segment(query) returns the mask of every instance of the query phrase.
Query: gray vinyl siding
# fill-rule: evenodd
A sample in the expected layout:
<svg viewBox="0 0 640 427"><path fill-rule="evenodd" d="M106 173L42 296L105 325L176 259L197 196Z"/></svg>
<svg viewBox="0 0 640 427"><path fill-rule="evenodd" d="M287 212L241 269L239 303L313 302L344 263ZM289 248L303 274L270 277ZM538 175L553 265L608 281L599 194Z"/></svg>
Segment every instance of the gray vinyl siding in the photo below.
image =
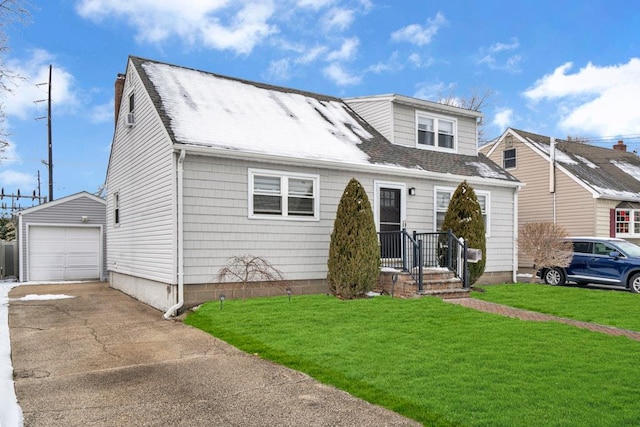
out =
<svg viewBox="0 0 640 427"><path fill-rule="evenodd" d="M106 212L105 203L83 196L67 201L62 201L58 204L48 204L42 205L33 212L25 211L22 215L21 228L19 231L19 235L22 240L22 249L19 259L22 269L25 275L28 270L27 262L29 249L28 244L27 228L29 224L48 225L59 225L80 226L84 227L89 226L102 226L102 239L103 245L102 249L103 257L102 263L103 267L103 274L106 274ZM87 216L89 220L86 224L81 221L82 216Z"/></svg>
<svg viewBox="0 0 640 427"><path fill-rule="evenodd" d="M393 129L391 120L392 116L392 103L388 100L366 101L347 100L348 105L386 138L393 143L394 141Z"/></svg>
<svg viewBox="0 0 640 427"><path fill-rule="evenodd" d="M133 67L128 67L124 92L107 175L107 225L109 238L107 244L107 270L170 284L177 284L176 271L177 255L175 162L177 157L172 152L171 141L138 76ZM126 115L129 111L129 96L133 90L135 94L135 125L130 128L125 125ZM119 196L119 224L114 224L114 196L117 192Z"/></svg>
<svg viewBox="0 0 640 427"><path fill-rule="evenodd" d="M448 116L441 113L433 113L428 110L418 110L414 108L400 104L394 104L394 112L393 116L394 126L394 138L393 142L399 145L410 147L416 147L416 111L420 111L427 115L432 114L436 116L455 119L457 123L457 153L465 155L477 155L477 143L476 124L475 119L466 117L456 116Z"/></svg>
<svg viewBox="0 0 640 427"><path fill-rule="evenodd" d="M326 279L329 244L337 207L345 187L354 174L350 172L261 163L191 155L186 156L184 178L184 204L185 284L215 283L217 273L230 257L249 253L264 257L291 280ZM264 169L289 173L302 173L319 176L320 221L303 221L272 219L250 219L248 215L248 168ZM513 271L513 189L488 187L479 189L491 192L491 222L492 234L487 243L487 271ZM359 173L356 177L364 187L374 208L374 181L392 182L416 188L416 196L406 196L407 230L433 231L433 186L457 187L459 182L429 180Z"/></svg>
<svg viewBox="0 0 640 427"><path fill-rule="evenodd" d="M594 235L600 237L610 237L610 210L615 208L621 202L617 200L595 199L595 226ZM634 240L632 239L626 239L629 240Z"/></svg>

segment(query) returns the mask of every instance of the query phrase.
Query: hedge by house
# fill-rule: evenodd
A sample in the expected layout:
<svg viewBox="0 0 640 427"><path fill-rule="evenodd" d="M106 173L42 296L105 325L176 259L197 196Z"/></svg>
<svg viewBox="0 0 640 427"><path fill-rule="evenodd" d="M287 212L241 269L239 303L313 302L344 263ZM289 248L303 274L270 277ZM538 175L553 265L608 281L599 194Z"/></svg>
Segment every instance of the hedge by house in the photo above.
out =
<svg viewBox="0 0 640 427"><path fill-rule="evenodd" d="M464 238L469 248L474 248L482 250L482 259L476 263L469 263L469 285L473 285L484 272L486 261L486 238L484 220L483 220L481 208L474 190L465 180L458 186L449 203L442 227L442 231L451 230L455 236Z"/></svg>
<svg viewBox="0 0 640 427"><path fill-rule="evenodd" d="M328 263L328 281L331 293L342 298L350 299L359 297L373 289L377 281L380 270L380 252L372 209L365 190L357 180L353 177L346 187L341 198L337 211L331 238Z"/></svg>

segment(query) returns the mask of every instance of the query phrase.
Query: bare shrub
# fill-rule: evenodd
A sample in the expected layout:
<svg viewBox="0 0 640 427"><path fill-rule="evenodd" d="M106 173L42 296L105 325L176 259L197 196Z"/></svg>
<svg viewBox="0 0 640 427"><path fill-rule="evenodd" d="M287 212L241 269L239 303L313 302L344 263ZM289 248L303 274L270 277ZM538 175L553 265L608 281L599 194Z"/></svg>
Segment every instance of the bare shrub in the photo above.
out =
<svg viewBox="0 0 640 427"><path fill-rule="evenodd" d="M283 273L262 257L249 254L230 257L227 264L220 269L217 276L218 282L241 282L243 285L243 300L245 299L249 283L254 282L273 282L274 286L282 286L286 288L288 284Z"/></svg>
<svg viewBox="0 0 640 427"><path fill-rule="evenodd" d="M535 272L541 268L558 267L567 267L571 262L573 256L572 252L573 248L571 242L564 239L567 235L566 230L562 227L551 222L531 222L523 225L519 231L518 247L520 252L533 260L534 275L532 276L531 283L535 278Z"/></svg>

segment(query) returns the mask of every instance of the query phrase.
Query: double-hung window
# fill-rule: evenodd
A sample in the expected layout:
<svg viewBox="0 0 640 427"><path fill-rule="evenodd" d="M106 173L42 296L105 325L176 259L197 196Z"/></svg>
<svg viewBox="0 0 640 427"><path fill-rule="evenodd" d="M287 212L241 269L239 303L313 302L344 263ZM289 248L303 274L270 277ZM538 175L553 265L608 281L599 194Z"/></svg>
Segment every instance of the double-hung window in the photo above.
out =
<svg viewBox="0 0 640 427"><path fill-rule="evenodd" d="M436 188L435 193L435 219L434 230L437 231L447 231L442 229L442 228L451 197L456 190L452 188ZM489 228L490 222L489 218L490 210L489 208L490 204L490 193L484 191L474 190L479 203L484 223L486 236L489 236L490 232Z"/></svg>
<svg viewBox="0 0 640 427"><path fill-rule="evenodd" d="M119 207L120 202L119 193L115 192L113 198L113 204L114 224L119 226L120 222L120 205Z"/></svg>
<svg viewBox="0 0 640 427"><path fill-rule="evenodd" d="M615 214L615 227L616 237L640 237L640 210L634 209L616 209Z"/></svg>
<svg viewBox="0 0 640 427"><path fill-rule="evenodd" d="M440 150L455 151L456 120L448 118L423 114L419 112L416 115L417 148Z"/></svg>
<svg viewBox="0 0 640 427"><path fill-rule="evenodd" d="M510 148L512 149L507 149L503 151L503 168L506 169L511 169L516 168L516 149L514 148Z"/></svg>
<svg viewBox="0 0 640 427"><path fill-rule="evenodd" d="M318 191L319 177L315 175L300 174L266 170L259 170L249 169L249 218L270 218L304 220L319 220L319 208Z"/></svg>

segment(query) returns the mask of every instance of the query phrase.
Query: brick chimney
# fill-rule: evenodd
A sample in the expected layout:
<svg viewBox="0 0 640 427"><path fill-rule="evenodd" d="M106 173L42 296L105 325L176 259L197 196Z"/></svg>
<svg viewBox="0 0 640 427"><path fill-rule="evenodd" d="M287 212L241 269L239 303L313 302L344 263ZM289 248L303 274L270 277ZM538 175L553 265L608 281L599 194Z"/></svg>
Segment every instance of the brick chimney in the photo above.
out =
<svg viewBox="0 0 640 427"><path fill-rule="evenodd" d="M117 123L122 98L124 89L125 75L119 72L115 81L115 92L114 101L115 123Z"/></svg>
<svg viewBox="0 0 640 427"><path fill-rule="evenodd" d="M623 140L620 140L616 143L618 144L613 145L613 149L621 151L626 152L627 147L626 144L624 144Z"/></svg>

